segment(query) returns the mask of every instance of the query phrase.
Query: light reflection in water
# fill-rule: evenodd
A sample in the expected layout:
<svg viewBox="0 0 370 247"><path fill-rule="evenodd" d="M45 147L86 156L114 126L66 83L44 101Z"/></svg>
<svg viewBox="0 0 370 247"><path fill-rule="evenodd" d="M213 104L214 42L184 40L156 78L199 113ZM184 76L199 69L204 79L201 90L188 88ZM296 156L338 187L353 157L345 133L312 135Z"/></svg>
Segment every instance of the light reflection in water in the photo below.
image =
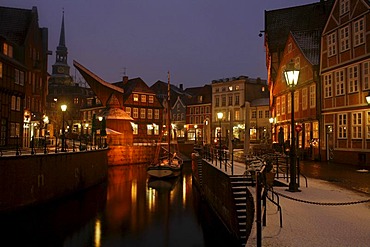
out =
<svg viewBox="0 0 370 247"><path fill-rule="evenodd" d="M99 218L97 218L95 223L95 227L94 242L94 246L96 247L100 247L101 245L101 222Z"/></svg>
<svg viewBox="0 0 370 247"><path fill-rule="evenodd" d="M184 208L186 204L186 190L187 178L185 175L183 178L183 186L182 190L183 188L182 195L182 202Z"/></svg>

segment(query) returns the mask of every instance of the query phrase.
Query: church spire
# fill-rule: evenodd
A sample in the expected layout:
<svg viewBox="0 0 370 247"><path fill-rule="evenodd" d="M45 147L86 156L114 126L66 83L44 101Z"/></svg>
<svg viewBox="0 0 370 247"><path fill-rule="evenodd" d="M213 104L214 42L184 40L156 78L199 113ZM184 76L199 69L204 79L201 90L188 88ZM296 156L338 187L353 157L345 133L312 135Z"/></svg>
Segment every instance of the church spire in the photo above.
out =
<svg viewBox="0 0 370 247"><path fill-rule="evenodd" d="M59 42L59 46L61 47L65 47L65 36L64 21L64 10L63 8L62 22L61 26L61 30Z"/></svg>

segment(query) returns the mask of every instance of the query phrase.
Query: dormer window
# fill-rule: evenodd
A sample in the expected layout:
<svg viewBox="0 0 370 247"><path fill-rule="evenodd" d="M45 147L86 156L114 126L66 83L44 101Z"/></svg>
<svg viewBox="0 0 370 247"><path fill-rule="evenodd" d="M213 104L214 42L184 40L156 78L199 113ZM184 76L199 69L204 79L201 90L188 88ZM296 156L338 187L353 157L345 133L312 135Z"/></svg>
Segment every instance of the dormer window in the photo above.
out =
<svg viewBox="0 0 370 247"><path fill-rule="evenodd" d="M350 1L348 0L340 0L340 15L343 15L349 12L349 8L350 4L349 6Z"/></svg>
<svg viewBox="0 0 370 247"><path fill-rule="evenodd" d="M13 46L10 45L4 42L3 45L3 54L7 56L12 58L13 56Z"/></svg>
<svg viewBox="0 0 370 247"><path fill-rule="evenodd" d="M233 91L233 87L231 86L228 87L229 91Z"/></svg>

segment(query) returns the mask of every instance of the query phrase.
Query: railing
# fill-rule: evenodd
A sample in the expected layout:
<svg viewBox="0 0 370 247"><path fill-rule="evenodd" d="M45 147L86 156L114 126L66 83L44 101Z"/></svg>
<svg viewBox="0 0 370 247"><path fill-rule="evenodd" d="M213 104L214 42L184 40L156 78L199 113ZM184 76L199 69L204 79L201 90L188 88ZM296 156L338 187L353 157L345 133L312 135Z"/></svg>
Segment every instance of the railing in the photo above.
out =
<svg viewBox="0 0 370 247"><path fill-rule="evenodd" d="M204 146L201 153L201 157L207 160L211 161L212 164L214 164L220 168L221 170L224 169L225 173L227 173L229 168L230 170L231 168L231 175L234 175L234 155L232 151L231 153L227 150L208 146Z"/></svg>
<svg viewBox="0 0 370 247"><path fill-rule="evenodd" d="M77 139L67 138L63 139L58 137L50 138L42 137L44 138L36 138L32 137L30 141L29 147L25 148L21 148L18 141L15 147L5 148L0 148L0 156L15 156L26 155L45 154L52 153L69 152L73 152L93 150L105 148L108 146L105 138L100 138L96 140L96 143L93 143L87 139ZM62 142L64 139L64 151Z"/></svg>

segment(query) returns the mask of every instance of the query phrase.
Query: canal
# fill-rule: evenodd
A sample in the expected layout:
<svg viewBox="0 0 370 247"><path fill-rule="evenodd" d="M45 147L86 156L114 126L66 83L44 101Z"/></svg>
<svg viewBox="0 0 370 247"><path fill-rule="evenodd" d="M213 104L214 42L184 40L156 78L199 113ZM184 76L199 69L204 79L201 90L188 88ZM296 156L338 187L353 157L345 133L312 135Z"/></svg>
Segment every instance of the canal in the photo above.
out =
<svg viewBox="0 0 370 247"><path fill-rule="evenodd" d="M232 238L205 201L201 198L196 187L192 185L191 164L187 163L184 167L182 176L168 183L159 184L148 180L145 165L120 166L109 168L107 182L76 195L33 208L10 214L0 215L0 233L2 245L8 243L12 246L87 246L100 247L107 246L111 247L118 246L149 246L153 247L168 246L234 246L238 245Z"/></svg>

